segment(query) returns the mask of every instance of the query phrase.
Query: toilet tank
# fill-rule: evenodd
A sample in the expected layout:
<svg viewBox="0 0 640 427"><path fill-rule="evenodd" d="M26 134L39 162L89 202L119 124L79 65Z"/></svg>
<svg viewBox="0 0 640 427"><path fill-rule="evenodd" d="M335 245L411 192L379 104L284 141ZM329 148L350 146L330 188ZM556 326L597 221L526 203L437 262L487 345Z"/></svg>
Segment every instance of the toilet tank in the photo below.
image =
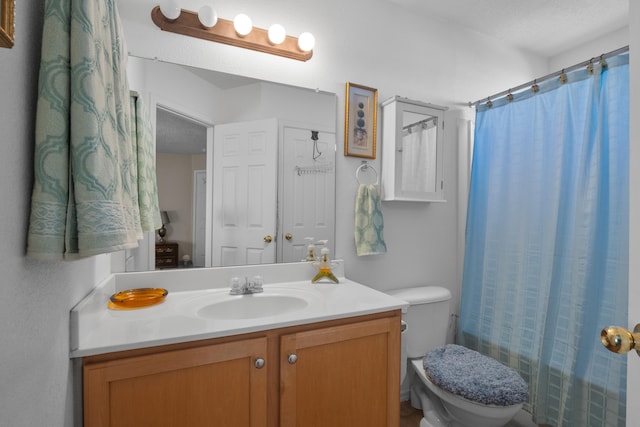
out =
<svg viewBox="0 0 640 427"><path fill-rule="evenodd" d="M434 286L408 288L389 291L387 293L405 301L409 304L407 311L403 316L403 320L407 323L406 340L407 357L411 358L422 357L430 350L445 344L447 335L450 312L451 292L446 288Z"/></svg>

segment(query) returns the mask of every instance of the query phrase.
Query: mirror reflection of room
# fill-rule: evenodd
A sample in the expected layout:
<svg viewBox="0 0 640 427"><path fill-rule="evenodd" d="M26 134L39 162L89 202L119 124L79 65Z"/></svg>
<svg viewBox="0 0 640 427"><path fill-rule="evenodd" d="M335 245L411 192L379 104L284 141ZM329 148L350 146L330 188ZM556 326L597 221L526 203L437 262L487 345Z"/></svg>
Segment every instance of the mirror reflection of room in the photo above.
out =
<svg viewBox="0 0 640 427"><path fill-rule="evenodd" d="M402 141L400 154L402 167L401 185L402 191L421 192L435 192L436 187L437 155L437 117L408 111L403 111Z"/></svg>
<svg viewBox="0 0 640 427"><path fill-rule="evenodd" d="M158 198L163 220L163 225L166 230L164 238L159 230L156 243L156 268L168 268L182 266L204 267L205 263L204 236L206 205L206 175L206 155L207 127L202 123L158 105L156 109L156 171L158 179ZM177 250L173 248L178 248L175 262L163 263L158 259L168 250ZM165 246L171 243L175 245L171 248Z"/></svg>
<svg viewBox="0 0 640 427"><path fill-rule="evenodd" d="M164 264L163 268L226 266L301 261L304 257L304 237L326 239L334 251L335 191L335 144L336 94L300 88L131 56L128 70L133 88L150 100L156 138L156 158L160 210L168 212L171 222L166 227L166 242L159 242L158 233L148 233L140 249L131 251L127 259L127 271L141 271L160 268L160 263L145 260L165 255L167 251L177 251L177 261ZM270 141L266 141L271 160L260 164L247 159L255 154L262 125L269 128ZM248 151L236 159L245 158L230 169L231 154L224 151L226 146L246 146L253 143L252 153ZM254 197L249 195L260 186Z"/></svg>

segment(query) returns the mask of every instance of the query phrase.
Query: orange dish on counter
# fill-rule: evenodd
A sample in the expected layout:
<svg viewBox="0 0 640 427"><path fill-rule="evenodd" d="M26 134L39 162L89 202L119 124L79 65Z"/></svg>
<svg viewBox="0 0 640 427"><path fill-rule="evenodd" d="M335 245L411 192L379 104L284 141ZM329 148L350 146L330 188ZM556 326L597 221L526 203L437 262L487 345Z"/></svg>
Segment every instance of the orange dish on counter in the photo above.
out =
<svg viewBox="0 0 640 427"><path fill-rule="evenodd" d="M108 308L114 310L123 310L143 308L158 304L164 301L168 293L167 289L159 288L140 288L136 289L132 289L119 292L112 295L108 303Z"/></svg>

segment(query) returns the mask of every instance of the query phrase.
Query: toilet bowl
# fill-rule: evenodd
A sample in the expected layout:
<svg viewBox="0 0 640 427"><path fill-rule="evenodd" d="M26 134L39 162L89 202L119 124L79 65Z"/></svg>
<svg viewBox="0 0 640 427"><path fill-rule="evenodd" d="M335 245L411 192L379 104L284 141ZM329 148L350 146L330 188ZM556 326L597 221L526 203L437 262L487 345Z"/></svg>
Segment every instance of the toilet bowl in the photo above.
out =
<svg viewBox="0 0 640 427"><path fill-rule="evenodd" d="M446 288L430 286L389 291L388 293L407 302L410 306L403 315L403 319L407 324L407 332L402 334L403 360L402 372L416 372L411 376L407 375L407 379L401 378L403 386L411 379L410 391L412 407L423 410L423 417L420 427L501 427L510 421L521 408L526 398L518 402L497 405L469 399L447 390L431 381L424 368L425 358L432 350L444 348L446 340L450 314L449 306L451 295ZM408 361L410 361L410 369L405 370ZM458 357L454 354L447 357Z"/></svg>
<svg viewBox="0 0 640 427"><path fill-rule="evenodd" d="M522 408L523 402L506 406L502 406L478 403L447 391L434 384L425 373L422 358L411 360L411 366L420 382L412 385L411 394L411 404L418 409L423 409L423 419L419 427L501 427L508 423L518 412Z"/></svg>

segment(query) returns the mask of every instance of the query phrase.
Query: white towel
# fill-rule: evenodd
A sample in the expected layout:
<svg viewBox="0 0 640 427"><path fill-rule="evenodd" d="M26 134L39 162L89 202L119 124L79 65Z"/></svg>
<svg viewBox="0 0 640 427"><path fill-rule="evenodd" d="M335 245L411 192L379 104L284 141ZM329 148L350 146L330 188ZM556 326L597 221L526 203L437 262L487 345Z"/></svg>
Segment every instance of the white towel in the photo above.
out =
<svg viewBox="0 0 640 427"><path fill-rule="evenodd" d="M380 186L376 184L361 184L358 189L355 204L355 237L356 251L358 256L373 255L383 254L387 252L387 247L383 235L384 224L381 206Z"/></svg>

